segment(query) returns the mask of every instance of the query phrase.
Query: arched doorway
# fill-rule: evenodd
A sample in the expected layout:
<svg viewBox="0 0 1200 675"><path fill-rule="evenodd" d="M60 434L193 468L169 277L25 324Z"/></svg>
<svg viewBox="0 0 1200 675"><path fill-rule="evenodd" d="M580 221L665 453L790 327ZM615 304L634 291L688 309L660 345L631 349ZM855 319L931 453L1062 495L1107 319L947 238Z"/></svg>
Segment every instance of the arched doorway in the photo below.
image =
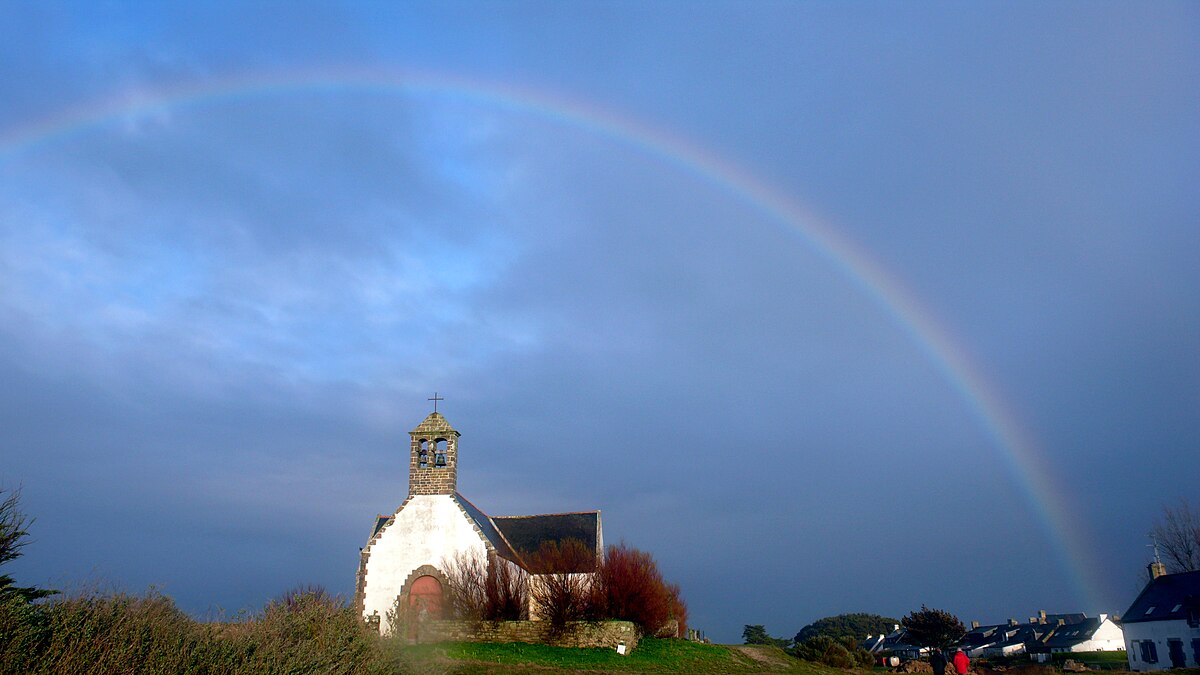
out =
<svg viewBox="0 0 1200 675"><path fill-rule="evenodd" d="M396 626L409 641L417 642L422 634L421 625L428 621L443 619L448 613L449 606L445 596L447 580L443 572L431 565L425 564L412 571L403 585L401 593L396 599L396 607L400 616L397 618L402 626Z"/></svg>
<svg viewBox="0 0 1200 675"><path fill-rule="evenodd" d="M413 583L409 595L409 607L419 618L442 619L443 592L441 582L433 576L426 575L418 577Z"/></svg>
<svg viewBox="0 0 1200 675"><path fill-rule="evenodd" d="M413 641L418 641L421 634L420 625L428 620L441 619L443 599L442 586L439 580L432 576L425 575L415 579L409 592L407 613L410 618L408 624L407 637Z"/></svg>

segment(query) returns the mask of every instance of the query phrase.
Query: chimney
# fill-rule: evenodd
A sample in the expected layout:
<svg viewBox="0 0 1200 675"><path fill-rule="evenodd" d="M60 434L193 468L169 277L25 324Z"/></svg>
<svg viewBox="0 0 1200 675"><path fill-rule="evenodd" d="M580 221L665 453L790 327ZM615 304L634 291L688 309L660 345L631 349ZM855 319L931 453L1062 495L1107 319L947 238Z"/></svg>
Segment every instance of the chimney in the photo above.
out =
<svg viewBox="0 0 1200 675"><path fill-rule="evenodd" d="M1102 613L1100 614L1099 615L1099 622L1102 623L1108 619L1108 615L1106 613Z"/></svg>
<svg viewBox="0 0 1200 675"><path fill-rule="evenodd" d="M1008 625L1014 627L1018 625L1017 619L1011 618L1008 621Z"/></svg>
<svg viewBox="0 0 1200 675"><path fill-rule="evenodd" d="M1166 575L1166 569L1164 564L1157 560L1147 566L1152 580L1160 577Z"/></svg>
<svg viewBox="0 0 1200 675"><path fill-rule="evenodd" d="M1060 617L1057 621L1057 626L1061 626L1065 625L1065 619L1061 618Z"/></svg>
<svg viewBox="0 0 1200 675"><path fill-rule="evenodd" d="M980 622L978 621L972 621L971 623L971 627L974 631L974 629L978 629L980 626Z"/></svg>
<svg viewBox="0 0 1200 675"><path fill-rule="evenodd" d="M1029 623L1031 624L1035 624L1039 623L1037 617L1030 617L1029 619Z"/></svg>
<svg viewBox="0 0 1200 675"><path fill-rule="evenodd" d="M1046 623L1047 614L1045 610L1039 610L1038 617L1039 615L1039 623L1044 624Z"/></svg>

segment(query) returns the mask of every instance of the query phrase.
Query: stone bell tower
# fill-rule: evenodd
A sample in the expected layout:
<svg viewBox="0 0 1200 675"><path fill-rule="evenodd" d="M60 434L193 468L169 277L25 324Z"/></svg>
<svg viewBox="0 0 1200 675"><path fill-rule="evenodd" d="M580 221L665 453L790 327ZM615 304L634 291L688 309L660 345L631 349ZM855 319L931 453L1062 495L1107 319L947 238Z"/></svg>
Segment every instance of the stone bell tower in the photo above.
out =
<svg viewBox="0 0 1200 675"><path fill-rule="evenodd" d="M457 479L457 456L459 432L453 429L442 415L435 411L410 432L411 440L409 495L449 495L456 493Z"/></svg>

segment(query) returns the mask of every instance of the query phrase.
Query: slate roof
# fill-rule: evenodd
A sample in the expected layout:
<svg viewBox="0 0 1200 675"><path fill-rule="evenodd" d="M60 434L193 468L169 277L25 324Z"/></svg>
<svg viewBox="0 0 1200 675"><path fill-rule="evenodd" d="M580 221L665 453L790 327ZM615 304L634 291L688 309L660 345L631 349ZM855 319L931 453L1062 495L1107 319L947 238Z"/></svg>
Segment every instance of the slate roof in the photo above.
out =
<svg viewBox="0 0 1200 675"><path fill-rule="evenodd" d="M510 560L514 558L513 553L508 543L496 528L491 518L484 513L459 493L455 492L452 497L474 522L499 554L503 557Z"/></svg>
<svg viewBox="0 0 1200 675"><path fill-rule="evenodd" d="M1178 620L1200 621L1200 570L1175 574L1162 575L1148 583L1123 616L1122 623L1126 624L1153 621Z"/></svg>
<svg viewBox="0 0 1200 675"><path fill-rule="evenodd" d="M590 551L595 553L584 569L573 571L593 571L598 557L601 542L600 527L600 511L574 513L493 517L492 522L516 554L516 562L535 574L549 573L560 570L531 569L530 555L537 552L544 543L553 542L560 545L565 541L573 539L581 542Z"/></svg>
<svg viewBox="0 0 1200 675"><path fill-rule="evenodd" d="M1067 648L1091 639L1102 623L1099 617L1085 618L1082 622L1059 626L1045 643L1048 648Z"/></svg>
<svg viewBox="0 0 1200 675"><path fill-rule="evenodd" d="M380 531L390 518L391 517L378 514L371 534L372 537Z"/></svg>

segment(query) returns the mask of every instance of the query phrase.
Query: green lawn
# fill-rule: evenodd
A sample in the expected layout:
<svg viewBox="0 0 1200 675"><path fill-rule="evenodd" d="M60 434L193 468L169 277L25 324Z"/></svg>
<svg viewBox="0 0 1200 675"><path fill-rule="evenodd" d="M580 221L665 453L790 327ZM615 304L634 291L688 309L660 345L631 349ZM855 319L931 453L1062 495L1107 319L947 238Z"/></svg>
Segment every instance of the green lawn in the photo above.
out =
<svg viewBox="0 0 1200 675"><path fill-rule="evenodd" d="M575 649L516 643L504 644L449 643L403 647L399 658L404 667L420 673L534 673L538 672L657 673L798 673L810 675L832 675L846 672L794 659L777 648L761 646L748 647L700 644L681 640L646 638L626 657L610 649Z"/></svg>

